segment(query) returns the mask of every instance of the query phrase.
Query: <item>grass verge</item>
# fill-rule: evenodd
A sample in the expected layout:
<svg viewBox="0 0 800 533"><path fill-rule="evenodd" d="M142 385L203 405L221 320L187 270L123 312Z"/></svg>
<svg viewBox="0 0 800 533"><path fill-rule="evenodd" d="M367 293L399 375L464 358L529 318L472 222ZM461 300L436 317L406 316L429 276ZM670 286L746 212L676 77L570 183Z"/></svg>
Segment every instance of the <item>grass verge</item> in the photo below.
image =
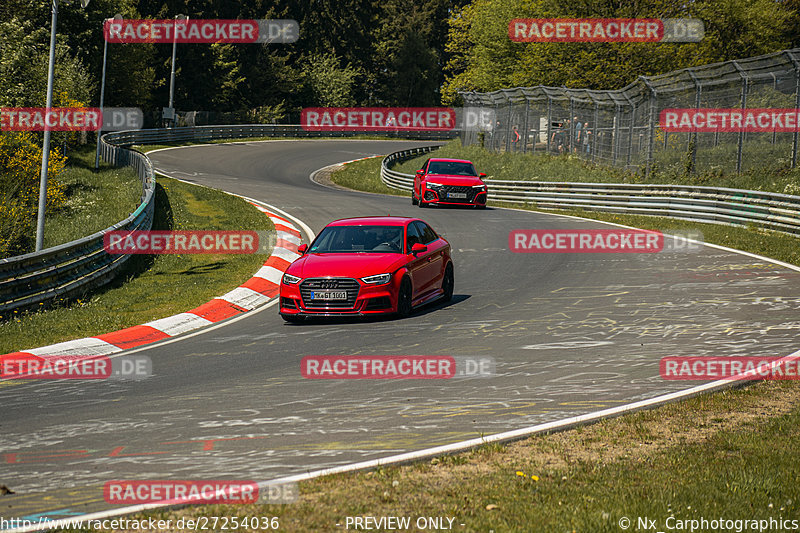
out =
<svg viewBox="0 0 800 533"><path fill-rule="evenodd" d="M800 474L795 451L800 444L800 387L790 382L765 381L749 387L705 395L559 433L538 436L507 444L486 445L471 451L407 465L380 468L373 471L330 476L301 483L299 502L285 505L213 505L149 512L128 519L173 519L197 517L277 517L282 532L344 531L347 517L411 517L411 531L418 517L452 517L453 531L546 532L576 531L617 533L624 530L619 524L626 518L632 521L630 531L642 531L637 522L643 516L655 521L653 530L689 530L688 520L713 519L789 520L800 517ZM704 530L720 531L724 528L708 527Z"/></svg>
<svg viewBox="0 0 800 533"><path fill-rule="evenodd" d="M255 273L267 258L263 254L227 255L185 254L181 255L135 256L129 260L115 282L93 293L85 299L79 299L39 312L0 317L0 354L117 330L191 309L238 286ZM156 210L153 229L160 230L274 230L271 221L246 201L219 191L159 176L156 192Z"/></svg>

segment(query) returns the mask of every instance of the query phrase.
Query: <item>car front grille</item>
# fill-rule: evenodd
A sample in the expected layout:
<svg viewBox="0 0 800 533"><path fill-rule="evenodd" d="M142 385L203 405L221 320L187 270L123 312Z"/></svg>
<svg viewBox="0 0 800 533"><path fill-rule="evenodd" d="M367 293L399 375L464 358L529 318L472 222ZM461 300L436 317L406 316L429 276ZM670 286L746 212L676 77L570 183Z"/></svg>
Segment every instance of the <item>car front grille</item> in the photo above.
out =
<svg viewBox="0 0 800 533"><path fill-rule="evenodd" d="M299 287L304 306L307 308L324 309L354 309L360 286L357 280L350 278L309 278L301 282ZM347 299L334 301L316 300L311 300L311 293L315 291L327 291L330 290L347 291Z"/></svg>
<svg viewBox="0 0 800 533"><path fill-rule="evenodd" d="M436 189L439 194L440 200L445 202L462 203L473 203L475 195L479 190L469 186L461 186L445 185ZM448 198L448 193L466 193L466 198Z"/></svg>

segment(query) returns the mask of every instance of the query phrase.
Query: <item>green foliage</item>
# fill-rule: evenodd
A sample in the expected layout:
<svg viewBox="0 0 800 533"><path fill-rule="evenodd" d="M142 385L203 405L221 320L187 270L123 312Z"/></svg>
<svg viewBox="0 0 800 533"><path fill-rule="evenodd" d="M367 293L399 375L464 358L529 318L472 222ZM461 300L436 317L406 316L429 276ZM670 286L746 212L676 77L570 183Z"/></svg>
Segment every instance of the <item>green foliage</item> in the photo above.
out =
<svg viewBox="0 0 800 533"><path fill-rule="evenodd" d="M303 64L302 71L305 82L312 95L314 104L325 107L355 106L353 95L353 88L360 71L349 63L341 67L341 60L333 53L329 52L310 56Z"/></svg>
<svg viewBox="0 0 800 533"><path fill-rule="evenodd" d="M646 0L634 3L622 3L609 0L586 2L579 0L475 0L472 4L451 14L448 50L452 55L446 67L447 80L444 84L442 102L454 102L459 90L490 91L508 87L544 85L604 89L621 88L642 75L653 75L692 66L752 56L780 50L791 46L783 24L797 18L797 9L784 3L767 0L701 0L689 3L666 0ZM705 22L706 36L701 43L658 44L654 43L514 43L508 36L508 23L512 18L609 17L699 18Z"/></svg>
<svg viewBox="0 0 800 533"><path fill-rule="evenodd" d="M9 21L0 22L0 105L7 107L44 107L46 100L47 74L49 54L49 29L37 27L30 21L14 18ZM62 40L57 43L54 94L59 93L69 94L71 98L84 102L88 102L93 80L88 71L77 57L72 54L68 46Z"/></svg>

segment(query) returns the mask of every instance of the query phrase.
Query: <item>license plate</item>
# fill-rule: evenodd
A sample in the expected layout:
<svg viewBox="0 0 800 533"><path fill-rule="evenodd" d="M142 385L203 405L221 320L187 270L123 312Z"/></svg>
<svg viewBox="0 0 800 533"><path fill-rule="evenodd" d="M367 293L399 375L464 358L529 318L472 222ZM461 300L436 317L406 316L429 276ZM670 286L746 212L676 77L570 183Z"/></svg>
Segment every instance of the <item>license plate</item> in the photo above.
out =
<svg viewBox="0 0 800 533"><path fill-rule="evenodd" d="M448 198L461 199L466 199L468 194L464 193L451 193L453 192L447 194Z"/></svg>
<svg viewBox="0 0 800 533"><path fill-rule="evenodd" d="M311 293L311 300L347 300L347 291L317 291Z"/></svg>

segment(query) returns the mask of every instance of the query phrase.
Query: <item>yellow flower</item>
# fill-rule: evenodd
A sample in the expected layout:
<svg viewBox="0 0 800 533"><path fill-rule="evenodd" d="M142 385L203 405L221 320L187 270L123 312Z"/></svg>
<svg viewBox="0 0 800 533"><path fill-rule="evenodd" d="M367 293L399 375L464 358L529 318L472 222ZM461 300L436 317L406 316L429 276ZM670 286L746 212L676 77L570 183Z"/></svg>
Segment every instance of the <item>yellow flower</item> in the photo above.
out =
<svg viewBox="0 0 800 533"><path fill-rule="evenodd" d="M526 475L521 471L516 471L516 475L522 477L526 477Z"/></svg>

